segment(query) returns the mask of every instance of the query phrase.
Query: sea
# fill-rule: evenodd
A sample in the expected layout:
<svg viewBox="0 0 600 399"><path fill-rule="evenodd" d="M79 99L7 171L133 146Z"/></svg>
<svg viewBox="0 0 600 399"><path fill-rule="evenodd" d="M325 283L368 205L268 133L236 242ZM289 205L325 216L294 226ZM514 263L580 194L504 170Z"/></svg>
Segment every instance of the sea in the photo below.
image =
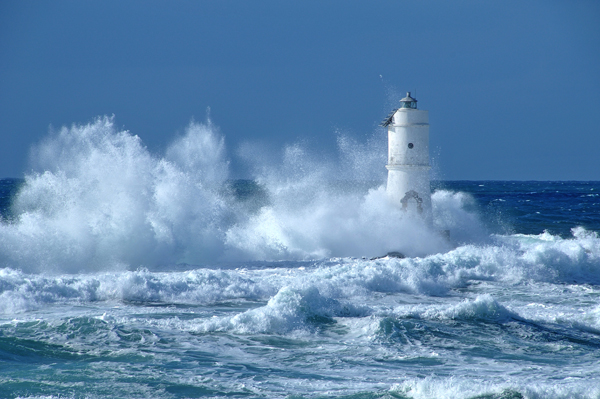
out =
<svg viewBox="0 0 600 399"><path fill-rule="evenodd" d="M600 398L600 182L566 181L448 181L432 175L432 222L390 203L385 193L385 139L361 141L340 135L338 154L326 157L298 142L273 153L256 144L245 144L234 153L247 163L248 179L231 179L229 156L222 133L210 121L193 123L160 154L150 151L138 135L116 128L114 118L100 117L92 122L56 130L31 149L31 168L21 179L0 178L0 398L414 398L517 399L526 398Z"/></svg>

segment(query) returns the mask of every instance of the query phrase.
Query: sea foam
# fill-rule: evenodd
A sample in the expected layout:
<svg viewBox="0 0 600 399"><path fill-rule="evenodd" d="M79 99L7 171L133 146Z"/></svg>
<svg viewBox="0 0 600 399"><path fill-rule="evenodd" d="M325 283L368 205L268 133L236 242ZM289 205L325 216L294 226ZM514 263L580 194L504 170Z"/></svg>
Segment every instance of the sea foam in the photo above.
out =
<svg viewBox="0 0 600 399"><path fill-rule="evenodd" d="M398 250L409 256L419 256L446 251L454 245L439 234L437 230L449 228L456 230L454 243L481 237L476 217L460 209L467 196L443 192L434 194L434 210L439 216L435 227L426 226L418 219L405 214L388 202L383 186L376 184L369 190L345 182L381 177L381 172L368 172L380 157L379 148L371 144L362 145L340 135L338 158L322 160L300 144L291 144L283 150L281 156L257 153L245 159L267 201L254 208L237 199L228 182L228 160L223 137L212 123L190 123L184 134L170 145L163 156L151 154L136 135L115 128L114 118L102 117L86 125L77 125L54 132L32 150L32 170L13 202L12 212L16 217L0 224L0 265L32 272L73 273L91 271L135 269L140 266L155 267L178 263L202 264L219 260L295 260L324 258L334 256L375 256Z"/></svg>
<svg viewBox="0 0 600 399"><path fill-rule="evenodd" d="M271 333L282 334L294 330L314 331L321 324L334 322L333 317L358 317L368 315L368 310L322 296L317 288L309 287L302 289L297 289L286 286L280 289L276 295L271 298L265 306L249 310L231 317L214 318L199 325L197 329L204 332L215 331L232 331L238 333Z"/></svg>
<svg viewBox="0 0 600 399"><path fill-rule="evenodd" d="M496 282L516 286L531 284L563 284L564 290L580 288L564 284L597 284L600 264L600 238L595 234L578 229L575 237L567 239L547 234L536 236L500 236L496 244L474 245L463 245L447 252L424 257L368 259L354 258L333 258L311 263L311 267L299 268L296 262L288 268L284 262L240 263L247 266L237 269L201 268L190 266L188 271L153 271L143 268L136 271L98 271L76 275L55 273L38 274L11 268L0 269L0 312L7 314L37 309L51 303L103 301L127 301L210 304L226 300L246 299L266 301L286 286L299 292L310 287L316 288L322 297L343 301L349 298L370 297L374 293L400 293L435 296L446 296L451 290L464 288L475 282ZM587 315L561 313L546 321L558 321L585 329L596 330L600 327L597 308L589 308ZM479 304L477 309L494 309L495 302L482 299L468 306ZM533 307L524 316L535 320L545 316L537 316Z"/></svg>

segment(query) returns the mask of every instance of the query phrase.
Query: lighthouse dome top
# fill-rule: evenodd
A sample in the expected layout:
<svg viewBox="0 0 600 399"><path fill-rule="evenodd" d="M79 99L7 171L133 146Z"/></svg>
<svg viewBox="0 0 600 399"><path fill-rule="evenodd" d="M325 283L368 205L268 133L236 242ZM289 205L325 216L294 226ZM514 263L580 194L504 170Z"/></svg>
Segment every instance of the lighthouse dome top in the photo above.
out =
<svg viewBox="0 0 600 399"><path fill-rule="evenodd" d="M393 124L395 115L397 115L397 113L404 114L404 117L408 117L407 114L413 114L426 113L426 111L413 112L409 110L417 110L417 100L413 97L409 91L406 96L400 100L401 106L392 110L386 118L381 122L380 126L384 127L388 127L389 125ZM416 117L414 114L412 117ZM421 116L417 118L422 118Z"/></svg>
<svg viewBox="0 0 600 399"><path fill-rule="evenodd" d="M417 109L417 101L416 99L412 97L410 92L407 92L407 96L400 100L401 104L401 108Z"/></svg>

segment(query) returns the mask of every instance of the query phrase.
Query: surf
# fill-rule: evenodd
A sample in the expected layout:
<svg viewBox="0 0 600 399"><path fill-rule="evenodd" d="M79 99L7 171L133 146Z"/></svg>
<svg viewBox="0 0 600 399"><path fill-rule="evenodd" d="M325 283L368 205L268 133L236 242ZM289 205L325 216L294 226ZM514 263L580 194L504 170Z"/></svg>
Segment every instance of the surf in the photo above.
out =
<svg viewBox="0 0 600 399"><path fill-rule="evenodd" d="M253 182L260 188L263 197L240 200L231 184L228 155L224 137L210 120L200 123L192 121L181 136L175 139L161 155L150 153L139 136L116 128L114 117L100 117L87 124L63 127L32 148L32 169L12 201L11 220L0 223L0 261L4 266L31 272L76 272L135 269L141 266L153 268L181 263L196 264L218 261L266 260L300 260L350 256L374 256L398 250L409 256L422 256L447 251L460 242L485 239L485 229L476 215L465 210L468 195L439 191L434 196L435 227L431 229L392 206L386 197L383 185L385 170L382 165L371 171L380 156L381 147L340 136L338 153L333 160L322 160L299 143L291 143L277 154L255 151L243 155ZM436 232L448 228L453 230L454 243L450 243Z"/></svg>

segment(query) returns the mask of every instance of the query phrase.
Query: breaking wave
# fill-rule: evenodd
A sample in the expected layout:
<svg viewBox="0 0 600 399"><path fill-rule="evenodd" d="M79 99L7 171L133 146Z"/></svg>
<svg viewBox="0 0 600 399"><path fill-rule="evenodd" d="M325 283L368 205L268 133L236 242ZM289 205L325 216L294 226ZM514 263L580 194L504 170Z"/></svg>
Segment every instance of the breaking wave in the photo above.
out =
<svg viewBox="0 0 600 399"><path fill-rule="evenodd" d="M100 301L150 302L213 305L223 301L237 300L265 302L267 308L251 312L265 312L266 316L287 310L292 302L312 314L325 317L338 317L345 312L367 314L374 312L367 301L352 311L342 309L354 298L369 298L392 293L403 293L412 295L447 296L452 290L465 288L474 283L499 282L516 287L532 284L555 284L566 285L557 295L561 295L573 282L584 291L586 284L598 284L600 272L600 238L594 233L576 229L574 238L565 239L545 233L538 236L501 236L495 244L475 245L463 245L448 252L425 257L368 259L352 258L335 258L307 263L307 268L296 262L287 267L285 262L267 262L245 263L245 267L230 269L199 268L194 270L161 272L144 269L133 271L109 271L79 274L33 274L11 268L0 269L0 313L9 314L38 309L53 303L82 303ZM487 294L474 301L470 301L448 308L419 308L418 314L405 307L398 311L402 316L449 319L466 317L500 319L513 317L512 313ZM583 319L580 314L557 313L556 319L539 321L566 324L582 329L600 330L599 307L591 307ZM534 307L519 316L533 320L540 319ZM301 316L296 309L281 317L291 320L310 316ZM221 321L206 329L232 328L229 321Z"/></svg>
<svg viewBox="0 0 600 399"><path fill-rule="evenodd" d="M25 177L25 182L13 202L11 220L0 223L0 265L30 272L68 272L134 269L181 263L197 264L228 260L288 260L316 259L334 256L375 256L398 250L411 257L448 251L453 246L436 231L451 228L455 242L479 240L486 236L476 215L465 211L462 204L470 198L461 193L437 192L434 196L434 213L439 216L433 229L404 215L387 201L383 186L371 180L359 187L347 182L381 177L380 172L364 172L375 166L384 171L379 148L371 143L361 144L340 135L337 160L320 162L300 144L287 146L280 157L248 150L244 157L263 196L240 200L229 180L229 164L223 137L212 123L190 123L183 136L176 139L161 157L151 154L137 135L115 129L113 118L102 117L87 125L77 125L55 132L32 150L32 172Z"/></svg>

